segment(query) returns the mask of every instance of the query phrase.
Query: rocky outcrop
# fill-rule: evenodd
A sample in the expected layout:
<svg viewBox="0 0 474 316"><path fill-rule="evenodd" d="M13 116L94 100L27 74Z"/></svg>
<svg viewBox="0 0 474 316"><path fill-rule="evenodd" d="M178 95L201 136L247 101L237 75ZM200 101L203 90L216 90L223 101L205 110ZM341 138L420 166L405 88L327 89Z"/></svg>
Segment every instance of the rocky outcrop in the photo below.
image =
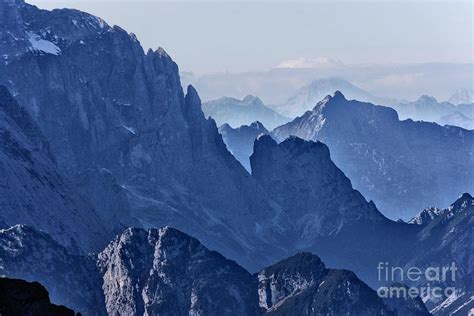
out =
<svg viewBox="0 0 474 316"><path fill-rule="evenodd" d="M106 306L109 315L130 314L171 315L258 315L259 311L255 284L250 274L234 262L226 259L218 253L210 251L197 240L188 236L173 228L166 227L161 229L140 230L136 229L128 229L114 240L99 256L98 264L101 269Z"/></svg>
<svg viewBox="0 0 474 316"><path fill-rule="evenodd" d="M269 132L262 123L257 121L252 123L249 125L244 125L234 129L229 124L225 124L219 127L219 132L222 136L227 148L249 173L251 172L250 162L249 158L253 152L253 144L258 135L269 134Z"/></svg>
<svg viewBox="0 0 474 316"><path fill-rule="evenodd" d="M4 278L0 278L0 313L3 315L40 315L63 316L74 316L75 314L73 310L62 306L51 304L47 290L40 284L36 282L30 283L23 280Z"/></svg>
<svg viewBox="0 0 474 316"><path fill-rule="evenodd" d="M353 100L349 101L338 91L332 96L328 96L307 113L291 122L275 129L272 134L279 142L292 135L308 140L318 140L324 142L331 150L332 159L339 166L366 198L373 200L385 215L394 219L398 217L407 219L414 215L416 211L430 205L447 205L462 192L474 190L473 169L467 167L474 165L473 155L474 149L474 132L452 126L440 126L434 123L416 122L411 120L399 121L397 114L393 109Z"/></svg>
<svg viewBox="0 0 474 316"><path fill-rule="evenodd" d="M43 136L37 125L30 116L13 98L5 87L0 86L0 137L1 141L0 152L0 198L0 221L5 222L4 226L11 226L17 224L24 224L33 226L45 231L62 244L75 252L97 251L106 245L106 240L112 236L108 227L102 223L91 205L80 196L74 186L63 174L58 168L48 142Z"/></svg>

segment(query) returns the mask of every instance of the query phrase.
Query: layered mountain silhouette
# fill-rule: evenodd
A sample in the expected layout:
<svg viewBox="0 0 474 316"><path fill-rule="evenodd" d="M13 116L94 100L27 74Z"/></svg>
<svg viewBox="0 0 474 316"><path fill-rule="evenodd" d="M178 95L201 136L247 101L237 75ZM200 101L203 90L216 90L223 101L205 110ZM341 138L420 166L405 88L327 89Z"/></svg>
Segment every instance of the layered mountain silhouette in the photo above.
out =
<svg viewBox="0 0 474 316"><path fill-rule="evenodd" d="M418 245L430 245L429 249L442 249L445 238L423 239L428 226L412 223L395 222L382 215L377 206L387 214L394 214L384 203L398 211L408 209L401 201L418 210L435 203L443 207L461 192L473 189L470 175L472 134L465 129L399 120L393 110L353 101L338 94L317 105L315 110L274 131L279 144L270 136L250 131L248 141L253 147L250 173L231 155L230 137L224 142L213 119L205 119L197 92L190 85L184 94L176 65L163 49L144 51L135 36L92 15L69 9L45 11L18 0L0 0L0 57L0 85L0 117L2 172L0 201L5 212L0 213L0 271L5 276L43 283L53 300L82 312L100 315L110 313L217 314L303 313L339 315L353 309L365 313L397 314L399 303L382 301L368 285L378 287L376 266L381 260L403 265L420 259ZM451 224L441 220L434 232L447 231ZM459 225L459 236L469 235L469 225ZM305 251L274 268L273 263ZM469 271L469 261L462 259L463 271ZM306 253L316 253L330 268L323 267L320 259ZM329 127L337 141L324 134ZM259 131L264 127L256 123L248 126ZM435 261L441 252L429 252ZM442 303L429 301L434 310ZM301 138L322 140L326 143L307 141ZM473 216L469 208L465 217ZM460 283L468 294L472 291ZM456 250L450 254L457 260ZM111 241L114 232L120 234Z"/></svg>
<svg viewBox="0 0 474 316"><path fill-rule="evenodd" d="M241 100L235 99L236 98L225 97L215 100L206 102L202 104L202 109L205 115L211 117L215 120L217 125L229 124L232 127L236 128L242 125L248 125L256 121L262 122L269 130L292 120L277 113L268 107L257 97L249 95Z"/></svg>
<svg viewBox="0 0 474 316"><path fill-rule="evenodd" d="M261 122L256 121L248 125L243 125L237 128L232 128L229 124L225 124L219 127L219 132L228 149L232 154L245 168L249 172L251 172L250 162L249 158L253 152L253 144L257 136L270 133Z"/></svg>
<svg viewBox="0 0 474 316"><path fill-rule="evenodd" d="M364 90L341 78L324 78L320 79L314 80L301 87L284 103L273 106L274 109L279 113L288 117L293 118L303 115L307 111L312 109L317 102L335 91L340 91L349 98L370 102L374 102L389 101L377 97Z"/></svg>
<svg viewBox="0 0 474 316"><path fill-rule="evenodd" d="M409 120L400 121L394 109L353 100L347 100L342 93L336 92L333 96L328 96L317 104L312 111L307 112L293 121L275 129L272 134L276 139L281 141L292 135L309 140L320 140L329 146L333 160L353 182L355 187L366 197L373 200L386 216L393 218L401 217L407 219L414 215L416 211L428 205L447 205L462 192L474 190L474 178L473 169L468 167L474 165L473 155L474 149L474 132L453 126L440 126L434 123L420 122Z"/></svg>
<svg viewBox="0 0 474 316"><path fill-rule="evenodd" d="M414 102L410 102L395 104L392 107L398 112L400 119L405 119L410 118L414 120L419 120L436 122L442 125L453 125L465 128L470 130L474 129L474 103L454 104L447 102L439 102L433 97L424 95Z"/></svg>

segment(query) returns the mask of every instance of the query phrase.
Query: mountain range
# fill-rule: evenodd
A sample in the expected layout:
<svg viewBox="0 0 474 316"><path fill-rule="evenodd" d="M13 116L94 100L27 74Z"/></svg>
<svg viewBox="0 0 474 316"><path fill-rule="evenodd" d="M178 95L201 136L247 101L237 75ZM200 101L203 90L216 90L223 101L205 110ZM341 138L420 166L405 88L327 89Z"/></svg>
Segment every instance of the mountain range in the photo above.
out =
<svg viewBox="0 0 474 316"><path fill-rule="evenodd" d="M119 235L97 256L78 257L66 254L66 249L44 234L25 226L18 225L6 230L0 230L0 249L3 258L10 258L0 262L1 271L12 276L38 280L50 289L52 300L61 302L90 315L116 314L179 315L199 314L212 315L295 315L295 308L298 315L344 315L348 313L356 313L362 315L402 315L398 312L405 306L381 298L352 272L344 270L327 269L318 256L307 253L300 253L266 268L252 275L236 263L205 247L197 240L175 229L168 227L157 229L127 229ZM429 315L423 304L411 304L409 299L406 304L418 306L406 315ZM82 295L72 300L63 298L71 290ZM32 267L42 272L33 278L30 274ZM41 262L37 256L41 251L33 251L38 245L42 245ZM65 278L63 269L67 266L70 270ZM17 263L37 263L29 266ZM102 297L102 301L96 301L97 297ZM86 274L76 273L85 270ZM3 247L8 243L10 248ZM88 285L95 291L89 290Z"/></svg>
<svg viewBox="0 0 474 316"><path fill-rule="evenodd" d="M272 134L276 139L281 141L292 135L309 140L320 140L328 145L335 163L345 172L359 190L368 198L373 200L388 217L410 218L416 211L428 205L447 205L464 191L472 191L474 187L473 169L468 167L474 165L473 155L474 147L474 132L453 126L440 126L434 123L405 120L400 121L396 111L390 108L352 100L347 100L342 93L338 92L317 103L313 110L274 130Z"/></svg>
<svg viewBox="0 0 474 316"><path fill-rule="evenodd" d="M209 116L213 118L218 126L220 125L227 124L235 128L243 125L247 125L255 121L260 121L266 126L271 129L290 121L290 119L279 114L263 104L263 102L257 97L249 95L241 100L225 97L215 100L203 103L202 106L202 110L206 116Z"/></svg>
<svg viewBox="0 0 474 316"><path fill-rule="evenodd" d="M377 287L376 268L380 260L402 265L417 259L426 226L416 223L395 222L383 216L374 202L368 201L352 185L342 164L339 169L339 146L290 137L278 143L268 135L257 135L250 160L251 174L228 151L213 119L205 119L197 92L191 85L183 92L177 66L163 49L144 51L136 37L117 26L110 26L101 19L80 11L68 9L45 11L19 0L0 0L0 55L4 60L0 64L0 93L1 166L7 176L0 188L1 201L6 210L0 219L0 271L3 276L39 281L48 289L53 301L89 314L256 314L265 313L288 314L299 308L301 313L341 315L353 310L365 314L395 314L402 306L382 300L369 286ZM441 152L449 152L458 169L445 169L458 183L449 182L452 191L469 190L469 166L473 162L466 157L472 139L468 130L424 124L427 129L405 136L416 141L419 132L425 137L449 137L449 144L437 144ZM469 235L469 224L460 219L430 231L429 245L424 256L439 259L444 237L437 233L453 229L461 236ZM334 110L347 123L346 101L339 93L319 106L323 116ZM367 103L359 114L365 119L375 112L396 126L399 122L393 110L375 109ZM350 130L339 128L345 136L374 135L374 129L366 130L355 120ZM423 304L402 301L403 309L408 305L416 307L416 313L426 314ZM452 219L472 216L472 208L453 214ZM469 271L470 261L461 259L462 271ZM425 196L420 195L414 204L426 206ZM328 117L319 126L338 125ZM444 303L427 299L434 310ZM249 127L263 131L263 126L257 122ZM410 130L412 122L398 128ZM387 126L370 123L380 130Z"/></svg>
<svg viewBox="0 0 474 316"><path fill-rule="evenodd" d="M298 89L295 93L284 102L273 107L277 112L288 117L293 118L302 115L307 111L312 109L317 102L335 91L340 91L350 99L356 99L361 101L374 102L389 102L391 101L376 97L360 88L343 79L337 78L327 78L314 80Z"/></svg>
<svg viewBox="0 0 474 316"><path fill-rule="evenodd" d="M420 120L436 122L442 125L453 125L462 127L470 130L474 129L474 103L460 104L454 104L447 102L438 102L435 98L425 95L413 102L409 102L394 104L392 107L398 112L400 119L405 119L410 118L414 120Z"/></svg>

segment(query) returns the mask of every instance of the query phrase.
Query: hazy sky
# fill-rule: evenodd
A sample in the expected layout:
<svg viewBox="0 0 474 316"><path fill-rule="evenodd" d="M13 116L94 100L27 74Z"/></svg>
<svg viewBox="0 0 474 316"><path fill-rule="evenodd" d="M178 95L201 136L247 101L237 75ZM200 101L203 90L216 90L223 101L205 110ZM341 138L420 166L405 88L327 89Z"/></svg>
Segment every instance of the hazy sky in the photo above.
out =
<svg viewBox="0 0 474 316"><path fill-rule="evenodd" d="M26 0L43 8L71 7L87 11L103 18L110 24L116 24L136 34L145 48L162 46L180 66L181 70L201 73L221 71L241 72L271 68L289 59L284 65L301 65L318 63L373 64L438 62L473 63L473 20L474 10L472 1L454 2L400 1L394 2L316 1L312 2L274 1L255 2L245 1L236 2L224 1L217 2L183 1L168 2L160 1L132 1L94 0L80 1Z"/></svg>

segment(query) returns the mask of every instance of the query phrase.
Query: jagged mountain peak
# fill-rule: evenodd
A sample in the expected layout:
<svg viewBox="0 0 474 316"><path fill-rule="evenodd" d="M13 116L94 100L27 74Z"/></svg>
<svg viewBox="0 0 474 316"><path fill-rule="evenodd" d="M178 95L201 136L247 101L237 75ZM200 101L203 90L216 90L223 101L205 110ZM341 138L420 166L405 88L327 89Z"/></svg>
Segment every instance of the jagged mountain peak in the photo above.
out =
<svg viewBox="0 0 474 316"><path fill-rule="evenodd" d="M322 100L325 101L326 103L330 102L334 102L343 101L347 100L341 91L337 90L331 95L328 95Z"/></svg>
<svg viewBox="0 0 474 316"><path fill-rule="evenodd" d="M433 221L439 218L444 218L449 219L455 215L455 214L470 210L474 212L474 198L468 193L463 193L456 201L446 208L442 208L432 207L426 208L419 213L410 220L409 223L421 225L427 225Z"/></svg>

